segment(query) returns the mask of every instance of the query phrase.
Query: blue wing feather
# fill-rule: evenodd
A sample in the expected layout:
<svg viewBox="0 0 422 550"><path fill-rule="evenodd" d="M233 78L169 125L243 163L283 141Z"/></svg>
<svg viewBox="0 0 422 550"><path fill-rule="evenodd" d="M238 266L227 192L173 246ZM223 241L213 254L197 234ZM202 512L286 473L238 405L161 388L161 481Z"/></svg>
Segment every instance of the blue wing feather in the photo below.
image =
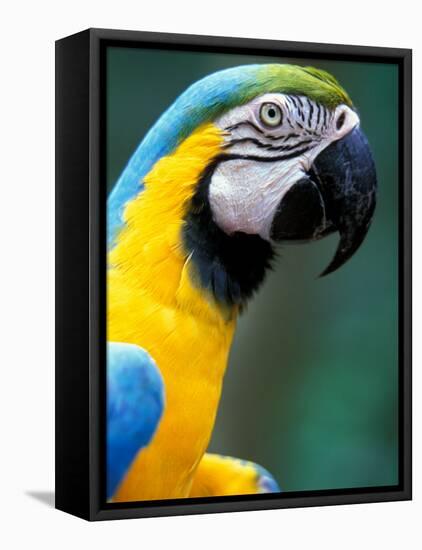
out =
<svg viewBox="0 0 422 550"><path fill-rule="evenodd" d="M256 463L249 461L238 459L241 463L245 465L252 466L256 473L257 493L276 493L283 492L278 483L275 479L270 472L260 465Z"/></svg>
<svg viewBox="0 0 422 550"><path fill-rule="evenodd" d="M109 343L107 349L107 499L112 497L139 450L147 445L155 432L163 410L164 398L163 384L161 376L154 362L148 353L136 345L121 343Z"/></svg>
<svg viewBox="0 0 422 550"><path fill-rule="evenodd" d="M257 480L258 488L260 493L277 493L282 492L282 490L274 478L266 469L259 465L255 464L255 468L257 473Z"/></svg>

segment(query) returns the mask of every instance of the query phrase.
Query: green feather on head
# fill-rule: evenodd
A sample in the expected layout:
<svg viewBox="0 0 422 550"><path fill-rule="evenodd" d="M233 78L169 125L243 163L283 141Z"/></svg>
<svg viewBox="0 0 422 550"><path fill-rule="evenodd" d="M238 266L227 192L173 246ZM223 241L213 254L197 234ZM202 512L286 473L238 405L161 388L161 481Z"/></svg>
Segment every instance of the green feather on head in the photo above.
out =
<svg viewBox="0 0 422 550"><path fill-rule="evenodd" d="M293 65L270 64L262 66L262 80L259 84L259 88L263 88L268 92L281 93L295 95L304 95L313 101L318 102L330 109L333 109L342 103L352 107L352 101L346 92L332 75L325 71L311 67L304 67Z"/></svg>

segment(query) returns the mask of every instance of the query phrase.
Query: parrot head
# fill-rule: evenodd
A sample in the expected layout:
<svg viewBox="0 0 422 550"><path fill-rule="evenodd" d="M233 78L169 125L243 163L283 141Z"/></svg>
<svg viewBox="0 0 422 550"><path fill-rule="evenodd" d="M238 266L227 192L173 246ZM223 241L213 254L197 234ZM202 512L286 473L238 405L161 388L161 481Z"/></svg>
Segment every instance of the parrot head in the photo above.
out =
<svg viewBox="0 0 422 550"><path fill-rule="evenodd" d="M361 244L368 230L375 207L376 178L374 165L367 141L359 125L359 117L335 82L331 81L338 104L314 100L299 90L297 94L265 93L229 111L216 120L216 124L225 133L225 152L217 161L209 178L208 196L213 220L228 235L239 233L256 235L269 242L303 242L316 240L337 231L340 237L336 255L323 274L334 271L346 262Z"/></svg>
<svg viewBox="0 0 422 550"><path fill-rule="evenodd" d="M279 243L312 242L335 232L340 236L335 256L322 275L333 272L349 260L363 242L372 219L376 200L376 176L374 164L367 140L361 129L359 116L346 92L330 73L313 68L282 64L240 66L209 75L188 88L162 116L151 130L127 167L110 198L118 206L137 191L135 187L156 161L175 150L179 144L201 126L211 123L222 135L221 149L204 167L186 211L182 240L195 268L196 278L201 286L211 290L217 300L231 304L243 304L261 284ZM118 207L111 210L111 225Z"/></svg>

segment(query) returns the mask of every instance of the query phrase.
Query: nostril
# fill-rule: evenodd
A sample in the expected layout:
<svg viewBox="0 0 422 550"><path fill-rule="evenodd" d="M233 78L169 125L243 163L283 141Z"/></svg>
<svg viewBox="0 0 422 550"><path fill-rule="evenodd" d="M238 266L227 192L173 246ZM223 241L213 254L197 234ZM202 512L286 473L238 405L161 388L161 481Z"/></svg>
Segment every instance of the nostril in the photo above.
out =
<svg viewBox="0 0 422 550"><path fill-rule="evenodd" d="M343 111L338 117L336 123L336 128L339 132L343 126L346 119L346 113Z"/></svg>

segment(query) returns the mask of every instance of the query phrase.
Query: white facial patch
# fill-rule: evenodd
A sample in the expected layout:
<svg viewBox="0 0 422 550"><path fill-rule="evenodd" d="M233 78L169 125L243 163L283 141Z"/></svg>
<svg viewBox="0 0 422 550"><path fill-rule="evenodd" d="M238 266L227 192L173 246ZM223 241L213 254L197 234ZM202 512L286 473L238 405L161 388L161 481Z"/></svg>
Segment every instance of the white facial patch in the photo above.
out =
<svg viewBox="0 0 422 550"><path fill-rule="evenodd" d="M235 232L243 232L249 234L259 234L262 238L269 239L272 219L273 219L278 205L283 196L296 181L301 178L303 171L296 162L287 162L283 164L279 162L270 163L241 159L236 159L223 162L218 166L212 178L209 191L209 199L214 218L218 226L229 235Z"/></svg>
<svg viewBox="0 0 422 550"><path fill-rule="evenodd" d="M245 105L235 108L218 119L215 124L226 133L226 156L218 165L211 179L209 190L209 198L214 220L220 228L229 235L238 232L260 235L264 239L270 240L271 226L279 204L285 194L311 167L318 154L332 142L342 137L352 130L359 122L357 114L344 104L332 111L304 97L279 94L265 94ZM272 116L276 124L272 123Z"/></svg>

